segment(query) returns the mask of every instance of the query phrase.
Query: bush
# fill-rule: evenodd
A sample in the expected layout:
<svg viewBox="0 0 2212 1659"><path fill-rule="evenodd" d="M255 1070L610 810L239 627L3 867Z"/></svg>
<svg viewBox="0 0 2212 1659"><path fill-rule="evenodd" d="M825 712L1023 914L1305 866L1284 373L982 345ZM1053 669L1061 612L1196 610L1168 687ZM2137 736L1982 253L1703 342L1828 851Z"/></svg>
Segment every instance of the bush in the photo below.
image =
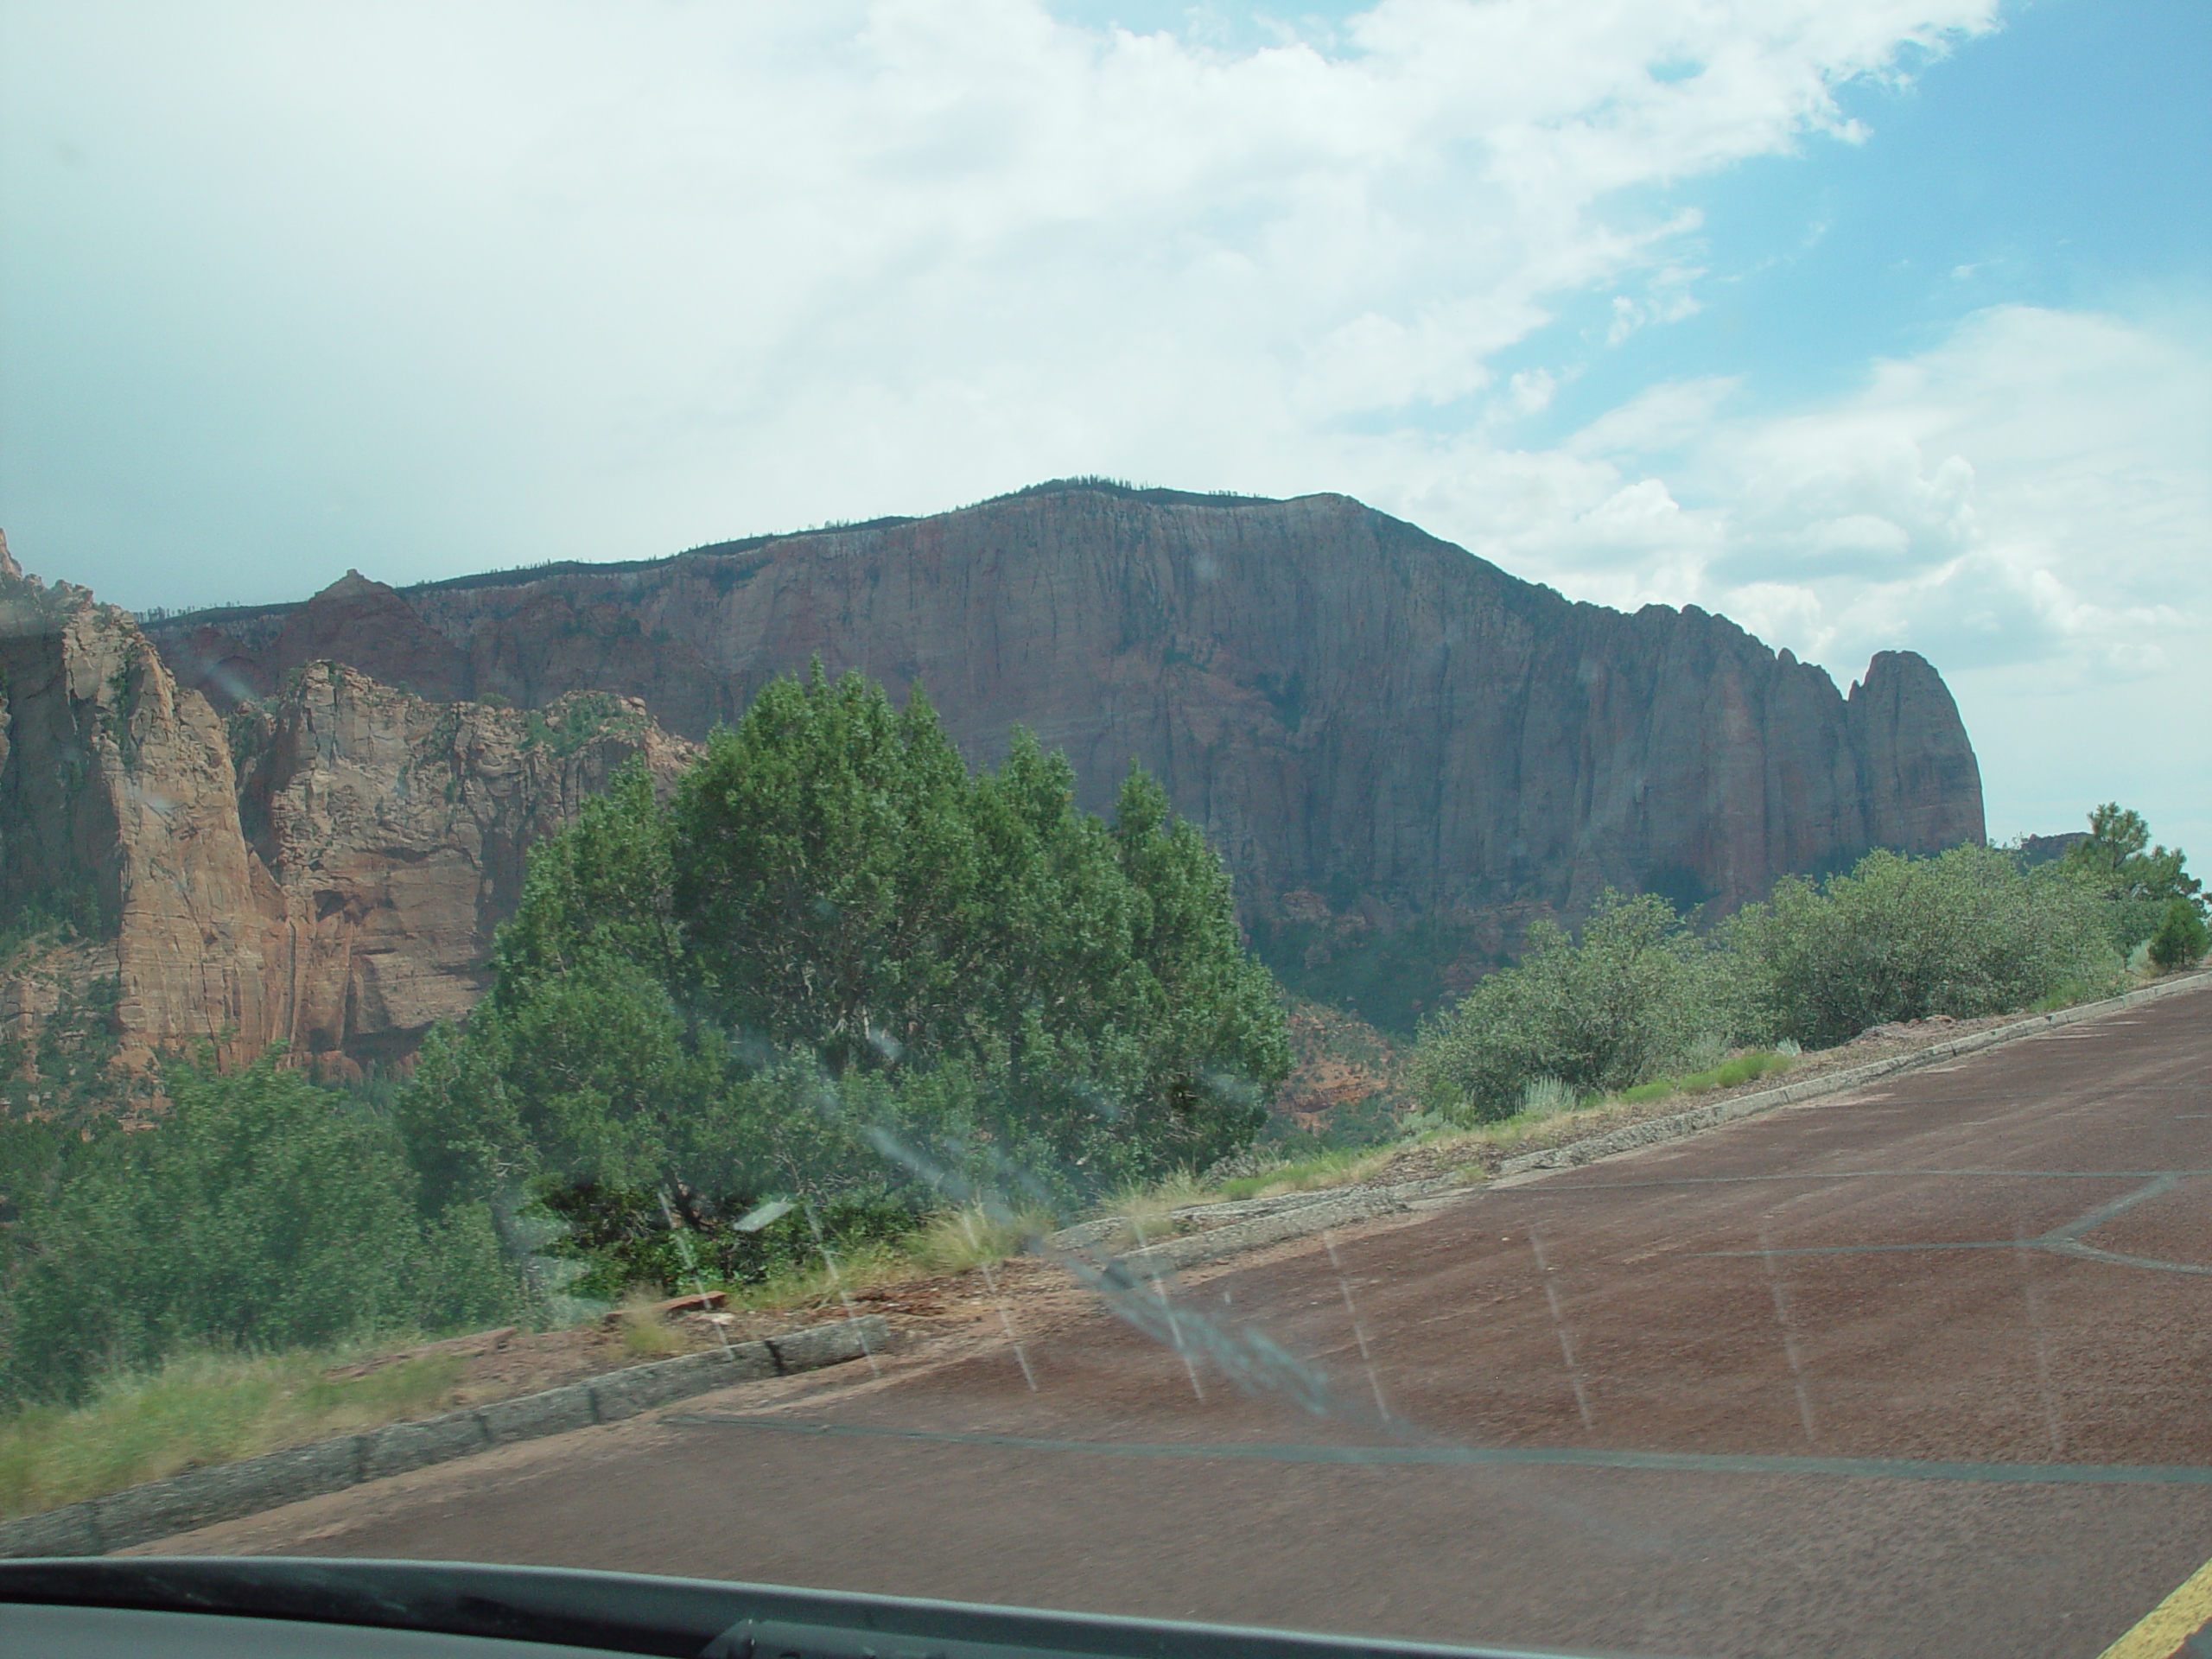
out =
<svg viewBox="0 0 2212 1659"><path fill-rule="evenodd" d="M2158 926L2149 940L2149 958L2161 971L2170 972L2195 964L2206 955L2209 943L2207 925L2197 903L2177 893L2168 900Z"/></svg>
<svg viewBox="0 0 2212 1659"><path fill-rule="evenodd" d="M231 1076L181 1067L169 1077L173 1106L153 1127L133 1131L110 1126L59 1188L25 1220L6 1307L6 1386L11 1396L82 1401L105 1370L151 1367L174 1351L197 1345L256 1351L324 1344L384 1329L433 1326L495 1318L509 1307L512 1290L486 1216L461 1210L427 1225L415 1205L415 1182L388 1124L266 1059Z"/></svg>
<svg viewBox="0 0 2212 1659"><path fill-rule="evenodd" d="M1872 852L1851 871L1817 885L1791 878L1778 884L1770 904L1742 912L1727 931L1737 978L1764 1006L1764 1036L1789 1038L1809 1048L1834 1046L1875 1025L1943 1014L1963 1019L2021 1008L2065 987L2092 995L2118 987L2122 964L2107 936L2107 920L2094 893L2056 868L2024 872L2013 858L1992 848L1963 846L1929 859Z"/></svg>
<svg viewBox="0 0 2212 1659"><path fill-rule="evenodd" d="M1462 1002L1426 1027L1414 1059L1416 1085L1429 1109L1473 1121L1497 1121L1519 1111L1530 1084L1548 1077L1576 1095L1627 1090L1675 1067L1731 1023L1708 947L1694 938L1667 900L1650 893L1630 899L1608 889L1592 912L1579 943L1554 925L1541 922L1529 930L1530 950L1520 965L1487 976Z"/></svg>
<svg viewBox="0 0 2212 1659"><path fill-rule="evenodd" d="M1799 1049L1834 1046L1875 1025L1946 1014L1960 1019L2110 993L2122 980L2121 959L2112 941L2113 895L2075 870L2053 865L2026 872L2011 855L1969 845L1929 858L1878 851L1821 883L1785 878L1768 904L1747 908L1707 941L1694 938L1663 898L1605 893L1576 941L1547 924L1530 929L1530 951L1519 966L1489 976L1457 1007L1426 1027L1413 1061L1416 1084L1428 1109L1461 1119L1498 1120L1526 1109L1544 1078L1575 1094L1614 1093L1635 1103L1741 1083L1785 1065ZM2171 949L2183 952L2194 902L2177 899ZM1729 1048L1750 1043L1773 1051L1724 1058Z"/></svg>

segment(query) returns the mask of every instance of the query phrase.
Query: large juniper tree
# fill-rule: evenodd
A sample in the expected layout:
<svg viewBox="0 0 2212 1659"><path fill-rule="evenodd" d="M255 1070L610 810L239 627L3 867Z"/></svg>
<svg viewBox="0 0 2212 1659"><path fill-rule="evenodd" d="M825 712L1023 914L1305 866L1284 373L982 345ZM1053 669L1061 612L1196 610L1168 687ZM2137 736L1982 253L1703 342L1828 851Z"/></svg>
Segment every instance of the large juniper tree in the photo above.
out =
<svg viewBox="0 0 2212 1659"><path fill-rule="evenodd" d="M499 937L493 991L463 1027L433 1038L402 1116L431 1191L455 1199L532 1188L575 1211L581 1193L648 1217L633 1195L660 1188L708 1225L764 1197L789 1193L850 1211L925 1207L941 1179L1015 1180L1058 1198L1218 1157L1249 1139L1290 1060L1274 981L1241 946L1222 861L1142 772L1130 772L1110 823L1076 808L1070 766L1020 732L997 771L971 773L918 691L900 709L856 674L830 681L817 669L808 679L771 682L734 728L719 730L664 806L635 766L533 853L519 911ZM758 1243L723 1235L723 1248L741 1255Z"/></svg>

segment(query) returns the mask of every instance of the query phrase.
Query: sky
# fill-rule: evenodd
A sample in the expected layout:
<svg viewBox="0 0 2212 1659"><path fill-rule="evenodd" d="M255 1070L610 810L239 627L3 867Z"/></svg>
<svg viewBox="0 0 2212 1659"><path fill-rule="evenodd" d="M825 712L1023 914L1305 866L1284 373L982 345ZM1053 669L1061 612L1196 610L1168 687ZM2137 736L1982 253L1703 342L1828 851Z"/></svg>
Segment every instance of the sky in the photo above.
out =
<svg viewBox="0 0 2212 1659"><path fill-rule="evenodd" d="M378 0L373 4L0 0L0 523L25 566L137 609L298 598L354 568L394 584L549 559L641 558L741 535L956 506L1047 478L1091 473L1192 490L1349 493L1579 600L1703 606L1852 683L1879 649L1919 650L1946 675L1981 759L1992 836L2061 831L2115 798L2212 864L2212 7L2189 0L1420 0L1276 6L1157 0Z"/></svg>

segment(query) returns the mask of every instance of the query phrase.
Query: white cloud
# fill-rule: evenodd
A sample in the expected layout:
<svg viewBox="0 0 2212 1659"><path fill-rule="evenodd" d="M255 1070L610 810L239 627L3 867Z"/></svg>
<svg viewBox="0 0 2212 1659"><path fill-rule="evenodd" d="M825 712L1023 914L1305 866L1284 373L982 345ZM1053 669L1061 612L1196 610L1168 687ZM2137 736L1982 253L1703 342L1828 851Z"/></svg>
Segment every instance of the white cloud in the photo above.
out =
<svg viewBox="0 0 2212 1659"><path fill-rule="evenodd" d="M1834 87L1993 21L1995 0L1629 0L1599 8L1520 0L1383 0L1320 46L1297 40L1235 53L1194 36L1100 31L1056 22L1037 0L808 0L732 6L549 3L162 6L92 0L13 22L22 77L1 114L27 163L11 187L13 233L39 247L38 323L9 345L19 398L83 405L84 420L30 421L57 522L111 501L116 450L138 446L168 531L296 586L299 545L325 546L339 569L377 548L436 569L550 553L645 552L718 532L941 504L1063 472L1103 470L1236 488L1314 488L1334 430L1493 396L1522 410L1548 382L1493 388L1488 361L1574 291L1618 288L1622 327L1653 327L1694 306L1690 217L1646 224L1607 206L1611 195L1843 131ZM89 165L48 165L59 142L82 143Z"/></svg>
<svg viewBox="0 0 2212 1659"><path fill-rule="evenodd" d="M1718 378L1654 387L1552 451L1502 449L1497 435L1554 397L1556 370L1491 366L1573 296L1618 297L1616 332L1660 327L1699 303L1695 216L1639 218L1622 200L1824 134L1851 139L1834 89L1993 23L1996 0L1383 1L1331 36L1233 51L1220 35L1108 32L1056 22L1037 0L794 0L726 6L557 0L175 6L82 0L9 17L13 79L0 103L11 251L4 342L8 525L30 558L140 604L291 594L354 563L397 580L541 557L650 555L716 535L947 505L1058 474L1100 471L1202 487L1348 490L1581 598L1703 603L1849 677L1876 647L1916 645L1961 687L2001 807L2006 777L2057 776L2045 732L2117 717L2149 687L2205 689L2203 331L2013 308L1980 314L1937 350L1876 367L1858 395L1778 418L1742 413L1744 387ZM2152 763L2131 736L2105 748L2138 772ZM2050 828L2048 801L2020 785L2018 810Z"/></svg>
<svg viewBox="0 0 2212 1659"><path fill-rule="evenodd" d="M2140 321L2014 306L1977 313L1924 355L1875 365L1859 392L1818 407L1764 418L1731 413L1732 384L1708 380L1654 387L1592 424L1557 452L1516 455L1435 449L1408 458L1370 454L1378 497L1418 505L1423 524L1577 596L1616 604L1694 602L1732 616L1771 644L1827 665L1847 684L1876 650L1909 645L1935 660L1957 692L1984 761L1993 833L2071 827L2095 795L2138 801L2162 831L2212 849L2212 728L2196 715L2212 702L2212 337L2196 318ZM1382 481L1396 459L1396 490Z"/></svg>

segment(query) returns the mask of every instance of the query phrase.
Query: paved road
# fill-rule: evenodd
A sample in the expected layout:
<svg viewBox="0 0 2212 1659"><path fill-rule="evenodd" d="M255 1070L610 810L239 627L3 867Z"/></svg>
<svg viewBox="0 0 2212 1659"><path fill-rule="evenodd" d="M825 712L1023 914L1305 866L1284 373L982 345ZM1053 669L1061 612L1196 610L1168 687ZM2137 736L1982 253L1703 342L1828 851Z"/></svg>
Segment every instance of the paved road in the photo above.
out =
<svg viewBox="0 0 2212 1659"><path fill-rule="evenodd" d="M584 1432L197 1534L164 1548L538 1561L1599 1652L2094 1656L2212 1554L2212 994L2176 996L1931 1070L1580 1170L1504 1183L1418 1217L1290 1245L1180 1285L1173 1307L1194 1363L1097 1309L1026 1332L1030 1382L1003 1343L881 1376L706 1397L664 1420ZM1283 1389L1246 1395L1202 1351L1215 1338ZM1298 1403L1326 1379L1321 1416Z"/></svg>

